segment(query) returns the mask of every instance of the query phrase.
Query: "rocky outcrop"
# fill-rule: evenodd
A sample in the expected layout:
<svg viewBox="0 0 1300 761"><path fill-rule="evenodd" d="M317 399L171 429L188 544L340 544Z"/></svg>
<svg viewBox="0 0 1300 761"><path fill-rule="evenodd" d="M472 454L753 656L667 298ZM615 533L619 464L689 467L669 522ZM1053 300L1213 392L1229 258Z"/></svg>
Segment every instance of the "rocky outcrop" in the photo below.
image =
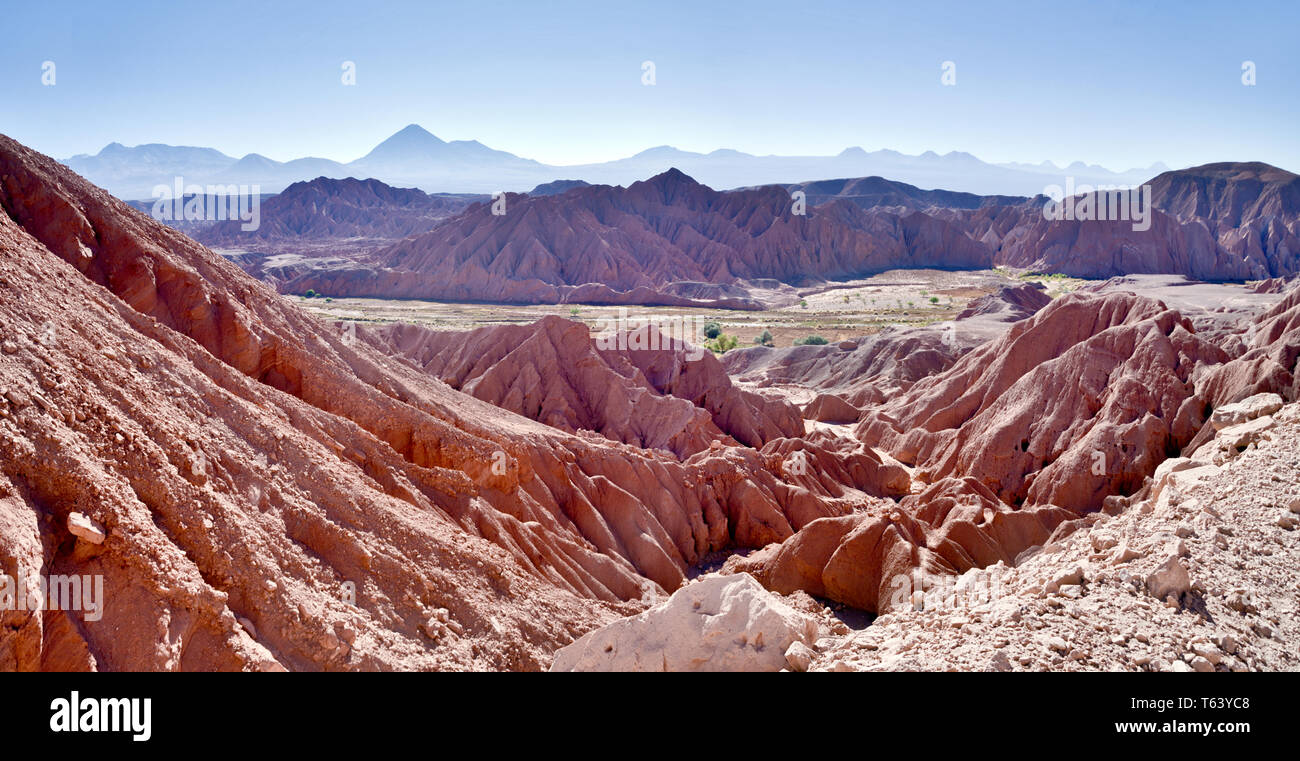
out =
<svg viewBox="0 0 1300 761"><path fill-rule="evenodd" d="M431 229L439 222L462 211L473 201L482 201L482 196L440 194L432 195L417 189L393 187L375 179L334 179L319 177L313 180L294 183L261 204L258 230L245 231L239 220L218 222L194 234L195 239L208 246L266 253L292 252L296 254L322 247L334 255L343 251L362 252Z"/></svg>
<svg viewBox="0 0 1300 761"><path fill-rule="evenodd" d="M784 543L728 562L728 570L750 572L773 590L785 594L800 590L869 611L882 613L913 604L913 594L925 592L918 579L949 577L999 562L1014 564L1017 553L1031 546L1043 544L1059 524L1076 516L1069 511L1053 507L1014 510L974 479L949 479L935 483L922 493L905 497L897 505L814 521Z"/></svg>
<svg viewBox="0 0 1300 761"><path fill-rule="evenodd" d="M862 411L841 398L832 394L819 394L803 408L803 414L805 418L821 422L836 423L856 423Z"/></svg>
<svg viewBox="0 0 1300 761"><path fill-rule="evenodd" d="M1275 413L1283 406L1283 400L1279 395L1271 393L1255 394L1243 400L1216 408L1210 418L1210 422L1216 431L1221 431L1226 428L1244 423L1250 420Z"/></svg>
<svg viewBox="0 0 1300 761"><path fill-rule="evenodd" d="M1163 173L1149 182L1152 210L1149 229L1136 231L1131 221L1081 221L1044 219L1040 206L1027 207L1023 219L1001 236L997 264L1092 278L1141 273L1175 273L1202 280L1248 280L1293 275L1300 271L1300 176L1257 162L1211 164ZM1105 195L1087 195L1097 209L1107 202Z"/></svg>
<svg viewBox="0 0 1300 761"><path fill-rule="evenodd" d="M4 329L0 392L0 564L9 575L88 575L103 578L102 616L5 609L0 630L0 667L20 670L69 667L68 653L80 653L79 667L113 670L471 668L542 668L554 646L609 618L618 601L651 589L629 561L600 553L539 523L556 519L538 500L556 501L524 476L539 498L499 489L524 463L563 468L543 438L520 447L494 443L492 428L513 417L440 386L372 351L353 349L212 253L86 184L57 163L0 136L0 313ZM421 628L434 609L447 610L452 633L434 643ZM489 469L494 452L510 447L510 471L497 478Z"/></svg>
<svg viewBox="0 0 1300 761"><path fill-rule="evenodd" d="M967 354L946 372L918 382L906 393L865 413L857 434L917 468L923 479L936 480L955 475L973 475L1008 504L1053 504L1081 513L1099 509L1105 496L1134 492L1162 459L1191 440L1205 420L1207 403L1195 394L1192 375L1199 365L1215 365L1230 359L1223 350L1199 338L1184 318L1154 301L1123 292L1101 296L1064 296L1031 319L1014 324L1006 335Z"/></svg>
<svg viewBox="0 0 1300 761"><path fill-rule="evenodd" d="M837 344L796 346L779 348L753 347L728 351L722 358L728 373L742 382L760 387L789 385L810 388L836 396L855 408L875 404L910 387L913 383L947 368L965 351L986 338L983 334L938 326L918 328L887 328L875 334L857 339L854 348L844 348ZM816 420L818 406L812 416Z"/></svg>
<svg viewBox="0 0 1300 761"><path fill-rule="evenodd" d="M358 328L357 336L409 360L452 387L496 405L566 431L588 430L638 447L667 450L683 458L706 449L715 442L760 447L771 439L803 435L803 425L797 410L787 402L736 388L711 352L682 342L678 336L662 335L652 324L631 332L593 338L582 323L549 316L531 325L487 327L468 332L437 332L411 325Z"/></svg>
<svg viewBox="0 0 1300 761"><path fill-rule="evenodd" d="M1295 605L1295 570L1300 561L1300 545L1295 540L1300 470L1293 453L1300 450L1300 410L1292 403L1277 413L1277 427L1264 439L1229 463L1169 470L1171 487L1144 497L1116 514L1096 513L1060 526L1048 542L1023 554L1014 564L1000 562L956 576L932 577L910 605L895 607L863 629L842 637L826 637L815 643L808 671L1173 671L1192 672L1293 671L1300 666L1300 619L1291 614Z"/></svg>
<svg viewBox="0 0 1300 761"><path fill-rule="evenodd" d="M1011 323L1030 317L1052 302L1051 297L1047 295L1045 287L1037 283L1027 283L1019 286L1003 286L996 291L971 301L955 319L959 321L980 318Z"/></svg>
<svg viewBox="0 0 1300 761"><path fill-rule="evenodd" d="M1210 368L1197 383L1198 391L1213 406L1225 405L1261 393L1277 393L1285 402L1300 399L1300 374L1297 370L1297 363L1300 358L1300 288L1292 287L1281 301L1249 323L1230 344L1242 352L1220 367Z"/></svg>
<svg viewBox="0 0 1300 761"><path fill-rule="evenodd" d="M916 467L915 476L932 484L920 494L903 498L895 511L866 510L812 522L785 542L728 564L731 569L748 571L780 593L799 589L879 612L908 607L909 574L948 580L994 564L1017 565L1020 555L1048 542L1054 532L1104 508L1112 514L1139 498L1155 501L1157 510L1213 468L1266 441L1277 424L1270 415L1281 408L1295 370L1293 300L1289 297L1244 327L1257 346L1238 357L1196 333L1189 321L1160 302L1123 292L1068 295L958 360L950 369L915 383L908 392L864 410L856 432L859 438ZM1281 388L1283 393L1257 393L1261 385ZM1167 459L1181 449L1193 457Z"/></svg>
<svg viewBox="0 0 1300 761"><path fill-rule="evenodd" d="M1027 284L1003 289L976 300L953 321L908 328L889 327L844 345L800 346L779 348L753 347L728 351L722 359L726 371L743 383L760 387L795 386L834 396L851 407L860 408L877 404L906 391L916 382L946 370L964 353L1006 333L1009 323L1031 315L1051 301L1038 286ZM805 417L831 423L858 419L837 402L818 397L805 408Z"/></svg>

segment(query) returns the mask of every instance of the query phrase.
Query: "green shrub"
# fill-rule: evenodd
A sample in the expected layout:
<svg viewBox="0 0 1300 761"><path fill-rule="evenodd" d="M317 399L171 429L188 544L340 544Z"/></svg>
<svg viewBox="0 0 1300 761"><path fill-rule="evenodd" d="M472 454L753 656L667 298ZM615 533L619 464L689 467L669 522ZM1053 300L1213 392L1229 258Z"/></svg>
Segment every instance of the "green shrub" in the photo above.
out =
<svg viewBox="0 0 1300 761"><path fill-rule="evenodd" d="M717 354L723 354L732 349L736 348L739 342L737 337L728 334L722 333L715 338L704 342L705 347Z"/></svg>
<svg viewBox="0 0 1300 761"><path fill-rule="evenodd" d="M796 345L825 345L829 343L828 340L823 337L814 334L801 339L796 339L793 343Z"/></svg>
<svg viewBox="0 0 1300 761"><path fill-rule="evenodd" d="M715 321L705 322L703 329L703 333L706 338L711 339L717 339L722 333L722 329L719 323Z"/></svg>

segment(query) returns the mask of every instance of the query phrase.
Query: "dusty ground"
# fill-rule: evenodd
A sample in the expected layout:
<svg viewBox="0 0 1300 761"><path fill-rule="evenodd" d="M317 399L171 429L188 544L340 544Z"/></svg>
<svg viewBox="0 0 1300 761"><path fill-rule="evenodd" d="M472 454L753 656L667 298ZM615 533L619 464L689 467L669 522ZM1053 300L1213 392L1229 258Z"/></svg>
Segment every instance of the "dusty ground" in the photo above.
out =
<svg viewBox="0 0 1300 761"><path fill-rule="evenodd" d="M889 325L923 325L952 319L967 303L1004 285L1034 279L1045 283L1053 294L1065 293L1089 282L1075 279L1018 275L1006 270L954 272L935 270L894 270L870 278L800 291L801 303L766 311L648 307L477 304L412 300L348 299L285 297L327 319L385 323L400 322L418 324L441 330L466 330L485 325L531 323L549 314L578 319L597 330L602 319L617 319L622 308L630 316L681 316L719 322L726 333L737 336L741 346L750 345L765 330L771 330L776 346L789 346L796 340L815 334L834 342L869 334Z"/></svg>

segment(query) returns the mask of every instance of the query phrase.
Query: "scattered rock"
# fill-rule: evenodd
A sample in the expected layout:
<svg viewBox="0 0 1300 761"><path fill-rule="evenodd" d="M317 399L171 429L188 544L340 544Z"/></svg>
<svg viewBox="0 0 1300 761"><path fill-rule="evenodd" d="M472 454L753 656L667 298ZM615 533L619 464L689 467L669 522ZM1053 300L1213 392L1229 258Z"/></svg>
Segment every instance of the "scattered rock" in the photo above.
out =
<svg viewBox="0 0 1300 761"><path fill-rule="evenodd" d="M1159 600L1166 600L1171 597L1176 600L1191 591L1191 581L1187 570L1182 561L1177 555L1169 558L1146 578L1146 588L1149 594Z"/></svg>
<svg viewBox="0 0 1300 761"><path fill-rule="evenodd" d="M800 672L806 672L816 654L812 649L802 641L794 641L786 651L785 656L786 661L791 671Z"/></svg>
<svg viewBox="0 0 1300 761"><path fill-rule="evenodd" d="M1282 408L1284 401L1277 393L1263 393L1252 396L1238 402L1220 406L1213 411L1210 420L1214 428L1219 431L1242 424L1260 417L1273 414Z"/></svg>
<svg viewBox="0 0 1300 761"><path fill-rule="evenodd" d="M84 514L77 512L71 512L67 520L67 528L74 535L92 544L99 545L105 541L106 533L103 528Z"/></svg>

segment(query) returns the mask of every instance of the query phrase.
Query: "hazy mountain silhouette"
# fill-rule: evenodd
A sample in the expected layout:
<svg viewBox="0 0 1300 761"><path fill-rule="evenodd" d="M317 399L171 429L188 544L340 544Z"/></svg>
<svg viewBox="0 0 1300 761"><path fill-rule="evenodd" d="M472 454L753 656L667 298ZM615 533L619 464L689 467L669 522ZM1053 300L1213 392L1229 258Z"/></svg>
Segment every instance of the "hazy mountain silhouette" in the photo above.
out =
<svg viewBox="0 0 1300 761"><path fill-rule="evenodd" d="M188 183L260 185L262 193L277 193L293 183L317 178L376 178L390 184L417 187L428 192L489 193L500 191L523 192L563 177L593 184L627 185L675 167L713 188L801 183L831 177L884 177L921 187L987 195L1033 196L1071 176L1077 184L1138 184L1165 170L1164 164L1118 172L1077 162L1064 169L1050 163L993 165L965 152L906 154L888 149L869 151L854 146L832 156L758 156L726 148L702 154L666 146L653 147L626 158L600 163L564 166L547 165L469 140L445 141L414 123L390 136L361 158L345 163L310 156L281 163L256 153L237 159L210 148L183 147L154 144L126 147L114 142L95 155L78 154L63 162L95 183L126 199L150 198L155 185L171 186L179 175Z"/></svg>

